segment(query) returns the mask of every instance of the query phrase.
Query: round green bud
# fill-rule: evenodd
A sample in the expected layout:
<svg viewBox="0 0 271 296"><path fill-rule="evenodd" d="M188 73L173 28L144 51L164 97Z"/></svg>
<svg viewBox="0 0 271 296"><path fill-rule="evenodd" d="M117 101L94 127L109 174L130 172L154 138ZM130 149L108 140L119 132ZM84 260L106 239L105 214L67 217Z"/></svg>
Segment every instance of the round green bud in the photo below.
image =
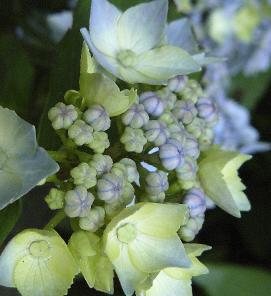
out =
<svg viewBox="0 0 271 296"><path fill-rule="evenodd" d="M113 163L113 161L111 157L107 155L99 154L95 154L89 164L90 166L94 167L97 173L97 176L101 176L106 173L107 173L111 170Z"/></svg>
<svg viewBox="0 0 271 296"><path fill-rule="evenodd" d="M123 158L118 162L124 165L126 170L128 181L131 183L135 182L138 183L139 181L139 175L136 164L132 159L127 158Z"/></svg>
<svg viewBox="0 0 271 296"><path fill-rule="evenodd" d="M102 207L93 207L88 213L86 217L84 217L80 218L79 223L80 228L87 231L95 232L101 227L104 225L105 211Z"/></svg>
<svg viewBox="0 0 271 296"><path fill-rule="evenodd" d="M134 129L130 127L126 127L124 133L121 138L120 140L125 146L126 151L131 152L141 153L143 150L144 146L147 142L147 140L144 135L144 132L140 129Z"/></svg>
<svg viewBox="0 0 271 296"><path fill-rule="evenodd" d="M74 184L77 185L82 185L86 188L88 189L93 187L95 186L97 181L96 178L96 170L92 167L91 167L86 163L81 163L76 167L72 169L70 173L73 179Z"/></svg>
<svg viewBox="0 0 271 296"><path fill-rule="evenodd" d="M109 116L105 109L102 106L98 105L93 105L92 107L85 111L84 115L84 119L88 124L92 126L95 131L105 131L109 129L110 127L111 121Z"/></svg>
<svg viewBox="0 0 271 296"><path fill-rule="evenodd" d="M83 121L81 120L76 120L73 125L69 128L68 133L69 138L71 138L78 146L82 146L82 145L91 143L93 139L93 128Z"/></svg>
<svg viewBox="0 0 271 296"><path fill-rule="evenodd" d="M107 133L103 132L94 132L93 135L93 140L89 144L88 146L96 153L102 154L110 145L110 144Z"/></svg>
<svg viewBox="0 0 271 296"><path fill-rule="evenodd" d="M49 193L45 198L46 203L47 203L49 208L52 210L62 209L64 206L64 201L65 193L62 191L55 188L52 188Z"/></svg>

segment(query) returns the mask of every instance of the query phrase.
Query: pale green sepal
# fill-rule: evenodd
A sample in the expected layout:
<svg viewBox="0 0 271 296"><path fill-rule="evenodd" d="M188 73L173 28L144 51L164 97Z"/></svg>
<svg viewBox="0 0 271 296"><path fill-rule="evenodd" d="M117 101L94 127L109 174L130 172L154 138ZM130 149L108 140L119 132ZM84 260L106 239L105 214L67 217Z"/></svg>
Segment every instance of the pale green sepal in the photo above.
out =
<svg viewBox="0 0 271 296"><path fill-rule="evenodd" d="M89 49L85 41L83 44L81 54L80 69L80 74L89 73L89 74L97 72L97 64L94 59L91 55L89 51Z"/></svg>
<svg viewBox="0 0 271 296"><path fill-rule="evenodd" d="M35 130L34 126L21 119L15 112L0 106L0 189L1 193L0 200L0 210L15 201L28 192L42 180L55 173L59 170L59 167L55 161L51 159L45 150L37 145Z"/></svg>
<svg viewBox="0 0 271 296"><path fill-rule="evenodd" d="M201 69L200 65L194 60L192 56L185 51L183 49L168 45L165 45L146 52L138 56L138 63L134 67L137 71L153 79L160 80L166 80L171 78L177 75L185 75L202 70Z"/></svg>
<svg viewBox="0 0 271 296"><path fill-rule="evenodd" d="M224 62L228 59L219 57L206 56L206 54L207 53L201 52L192 56L193 58L199 65L204 66L211 64Z"/></svg>
<svg viewBox="0 0 271 296"><path fill-rule="evenodd" d="M239 152L233 152L221 150L216 146L203 153L203 155L199 165L199 176L201 184L205 192L217 205L230 214L236 217L241 217L240 211L250 211L250 204L246 196L243 191L245 188L238 175L238 170L243 163L251 158L251 156L238 153Z"/></svg>
<svg viewBox="0 0 271 296"><path fill-rule="evenodd" d="M136 101L137 95L136 91L134 89L121 91L115 82L109 78L102 75L98 73L91 74L85 73L80 76L80 93L84 98L87 106L90 107L95 104L99 104L103 106L111 117L119 115L123 113L128 110L131 105Z"/></svg>
<svg viewBox="0 0 271 296"><path fill-rule="evenodd" d="M28 229L20 233L11 240L4 250L0 258L0 284L9 287L16 287L23 296L53 296L66 295L68 290L72 283L75 276L79 271L77 266L67 246L60 236L54 231L32 229Z"/></svg>
<svg viewBox="0 0 271 296"><path fill-rule="evenodd" d="M80 270L88 284L90 288L94 288L99 291L110 294L114 294L113 279L114 276L113 271L113 267L108 258L102 251L102 247L100 239L98 236L90 232L79 231L74 233L70 239L69 243L69 247L73 255L79 266Z"/></svg>

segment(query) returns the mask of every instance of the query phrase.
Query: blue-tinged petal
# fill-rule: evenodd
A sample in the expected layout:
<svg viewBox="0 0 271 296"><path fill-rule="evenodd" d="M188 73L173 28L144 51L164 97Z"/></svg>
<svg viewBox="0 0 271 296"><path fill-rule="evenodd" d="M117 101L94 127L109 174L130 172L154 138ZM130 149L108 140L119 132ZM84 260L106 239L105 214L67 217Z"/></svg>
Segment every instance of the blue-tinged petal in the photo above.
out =
<svg viewBox="0 0 271 296"><path fill-rule="evenodd" d="M193 34L191 29L191 25L188 18L183 18L169 23L166 29L166 35L168 44L178 47L179 47L185 50L191 54L194 54L198 52L198 45L196 40Z"/></svg>
<svg viewBox="0 0 271 296"><path fill-rule="evenodd" d="M133 51L138 54L143 52L152 48L160 42L165 29L167 12L168 10L168 0L157 0L147 3L139 4L139 5L132 7L123 13L119 20L118 25L118 37L121 49L129 49Z"/></svg>
<svg viewBox="0 0 271 296"><path fill-rule="evenodd" d="M133 67L138 71L154 80L166 80L171 78L177 75L184 75L199 71L201 68L187 52L179 48L171 46L166 45L159 48L154 49L144 53L139 56L138 63Z"/></svg>
<svg viewBox="0 0 271 296"><path fill-rule="evenodd" d="M118 69L119 65L116 59L110 56L105 54L97 48L96 47L93 43L90 37L90 35L86 28L83 28L80 30L84 40L90 49L95 58L100 65L108 71L117 77L121 78L118 72Z"/></svg>
<svg viewBox="0 0 271 296"><path fill-rule="evenodd" d="M106 0L92 0L90 19L90 36L93 43L97 49L106 54L113 57L118 48L118 43L116 30L118 21L121 13L116 7Z"/></svg>

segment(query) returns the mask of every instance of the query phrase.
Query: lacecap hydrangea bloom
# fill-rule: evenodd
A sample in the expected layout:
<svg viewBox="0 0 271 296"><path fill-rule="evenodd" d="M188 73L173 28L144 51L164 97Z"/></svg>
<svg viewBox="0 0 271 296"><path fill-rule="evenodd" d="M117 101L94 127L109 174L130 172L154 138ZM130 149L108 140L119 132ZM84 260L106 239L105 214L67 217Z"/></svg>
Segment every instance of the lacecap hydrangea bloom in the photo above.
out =
<svg viewBox="0 0 271 296"><path fill-rule="evenodd" d="M76 275L80 273L90 288L109 294L114 294L114 273L118 278L125 295L150 296L178 295L192 296L191 284L193 277L209 272L197 258L208 246L192 243L204 225L206 211L214 204L238 218L241 211L249 210L249 203L243 191L244 187L238 175L238 168L249 156L223 150L214 145L215 129L219 115L215 101L205 90L203 81L185 75L199 70L201 65L214 61L199 50L187 19L166 25L166 19L168 2L164 0L153 1L133 7L122 13L106 0L92 0L90 30L82 29L83 37L80 73L78 90L68 90L63 96L63 101L59 102L49 110L48 117L61 142L59 149L49 153L59 163L60 171L49 179L51 187L45 199L49 209L56 212L43 230L32 229L21 232L10 241L0 257L0 284L9 287L16 287L23 296L65 296ZM41 175L29 176L28 169L20 170L20 177L38 181L56 172L58 166L41 150L47 157L47 164L53 164L53 169ZM63 219L70 224L70 235L67 245L54 229ZM22 128L20 134L28 139L30 133ZM10 188L0 182L6 193L12 192ZM0 165L7 160L2 156L0 149ZM130 88L127 83L143 83ZM12 137L8 147L15 143ZM19 150L29 151L22 145ZM37 166L43 168L43 161ZM178 30L174 33L175 25Z"/></svg>

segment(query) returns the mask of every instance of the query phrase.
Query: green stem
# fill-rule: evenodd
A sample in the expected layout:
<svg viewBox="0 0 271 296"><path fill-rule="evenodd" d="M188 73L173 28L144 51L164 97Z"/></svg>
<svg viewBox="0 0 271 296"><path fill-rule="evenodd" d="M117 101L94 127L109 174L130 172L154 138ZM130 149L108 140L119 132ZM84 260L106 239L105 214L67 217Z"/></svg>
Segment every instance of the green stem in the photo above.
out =
<svg viewBox="0 0 271 296"><path fill-rule="evenodd" d="M56 227L60 222L66 218L66 214L65 214L64 210L59 210L56 215L52 217L52 218L44 228L46 230L50 230Z"/></svg>
<svg viewBox="0 0 271 296"><path fill-rule="evenodd" d="M68 157L68 153L65 151L47 151L48 153L55 161L60 162L66 162Z"/></svg>

